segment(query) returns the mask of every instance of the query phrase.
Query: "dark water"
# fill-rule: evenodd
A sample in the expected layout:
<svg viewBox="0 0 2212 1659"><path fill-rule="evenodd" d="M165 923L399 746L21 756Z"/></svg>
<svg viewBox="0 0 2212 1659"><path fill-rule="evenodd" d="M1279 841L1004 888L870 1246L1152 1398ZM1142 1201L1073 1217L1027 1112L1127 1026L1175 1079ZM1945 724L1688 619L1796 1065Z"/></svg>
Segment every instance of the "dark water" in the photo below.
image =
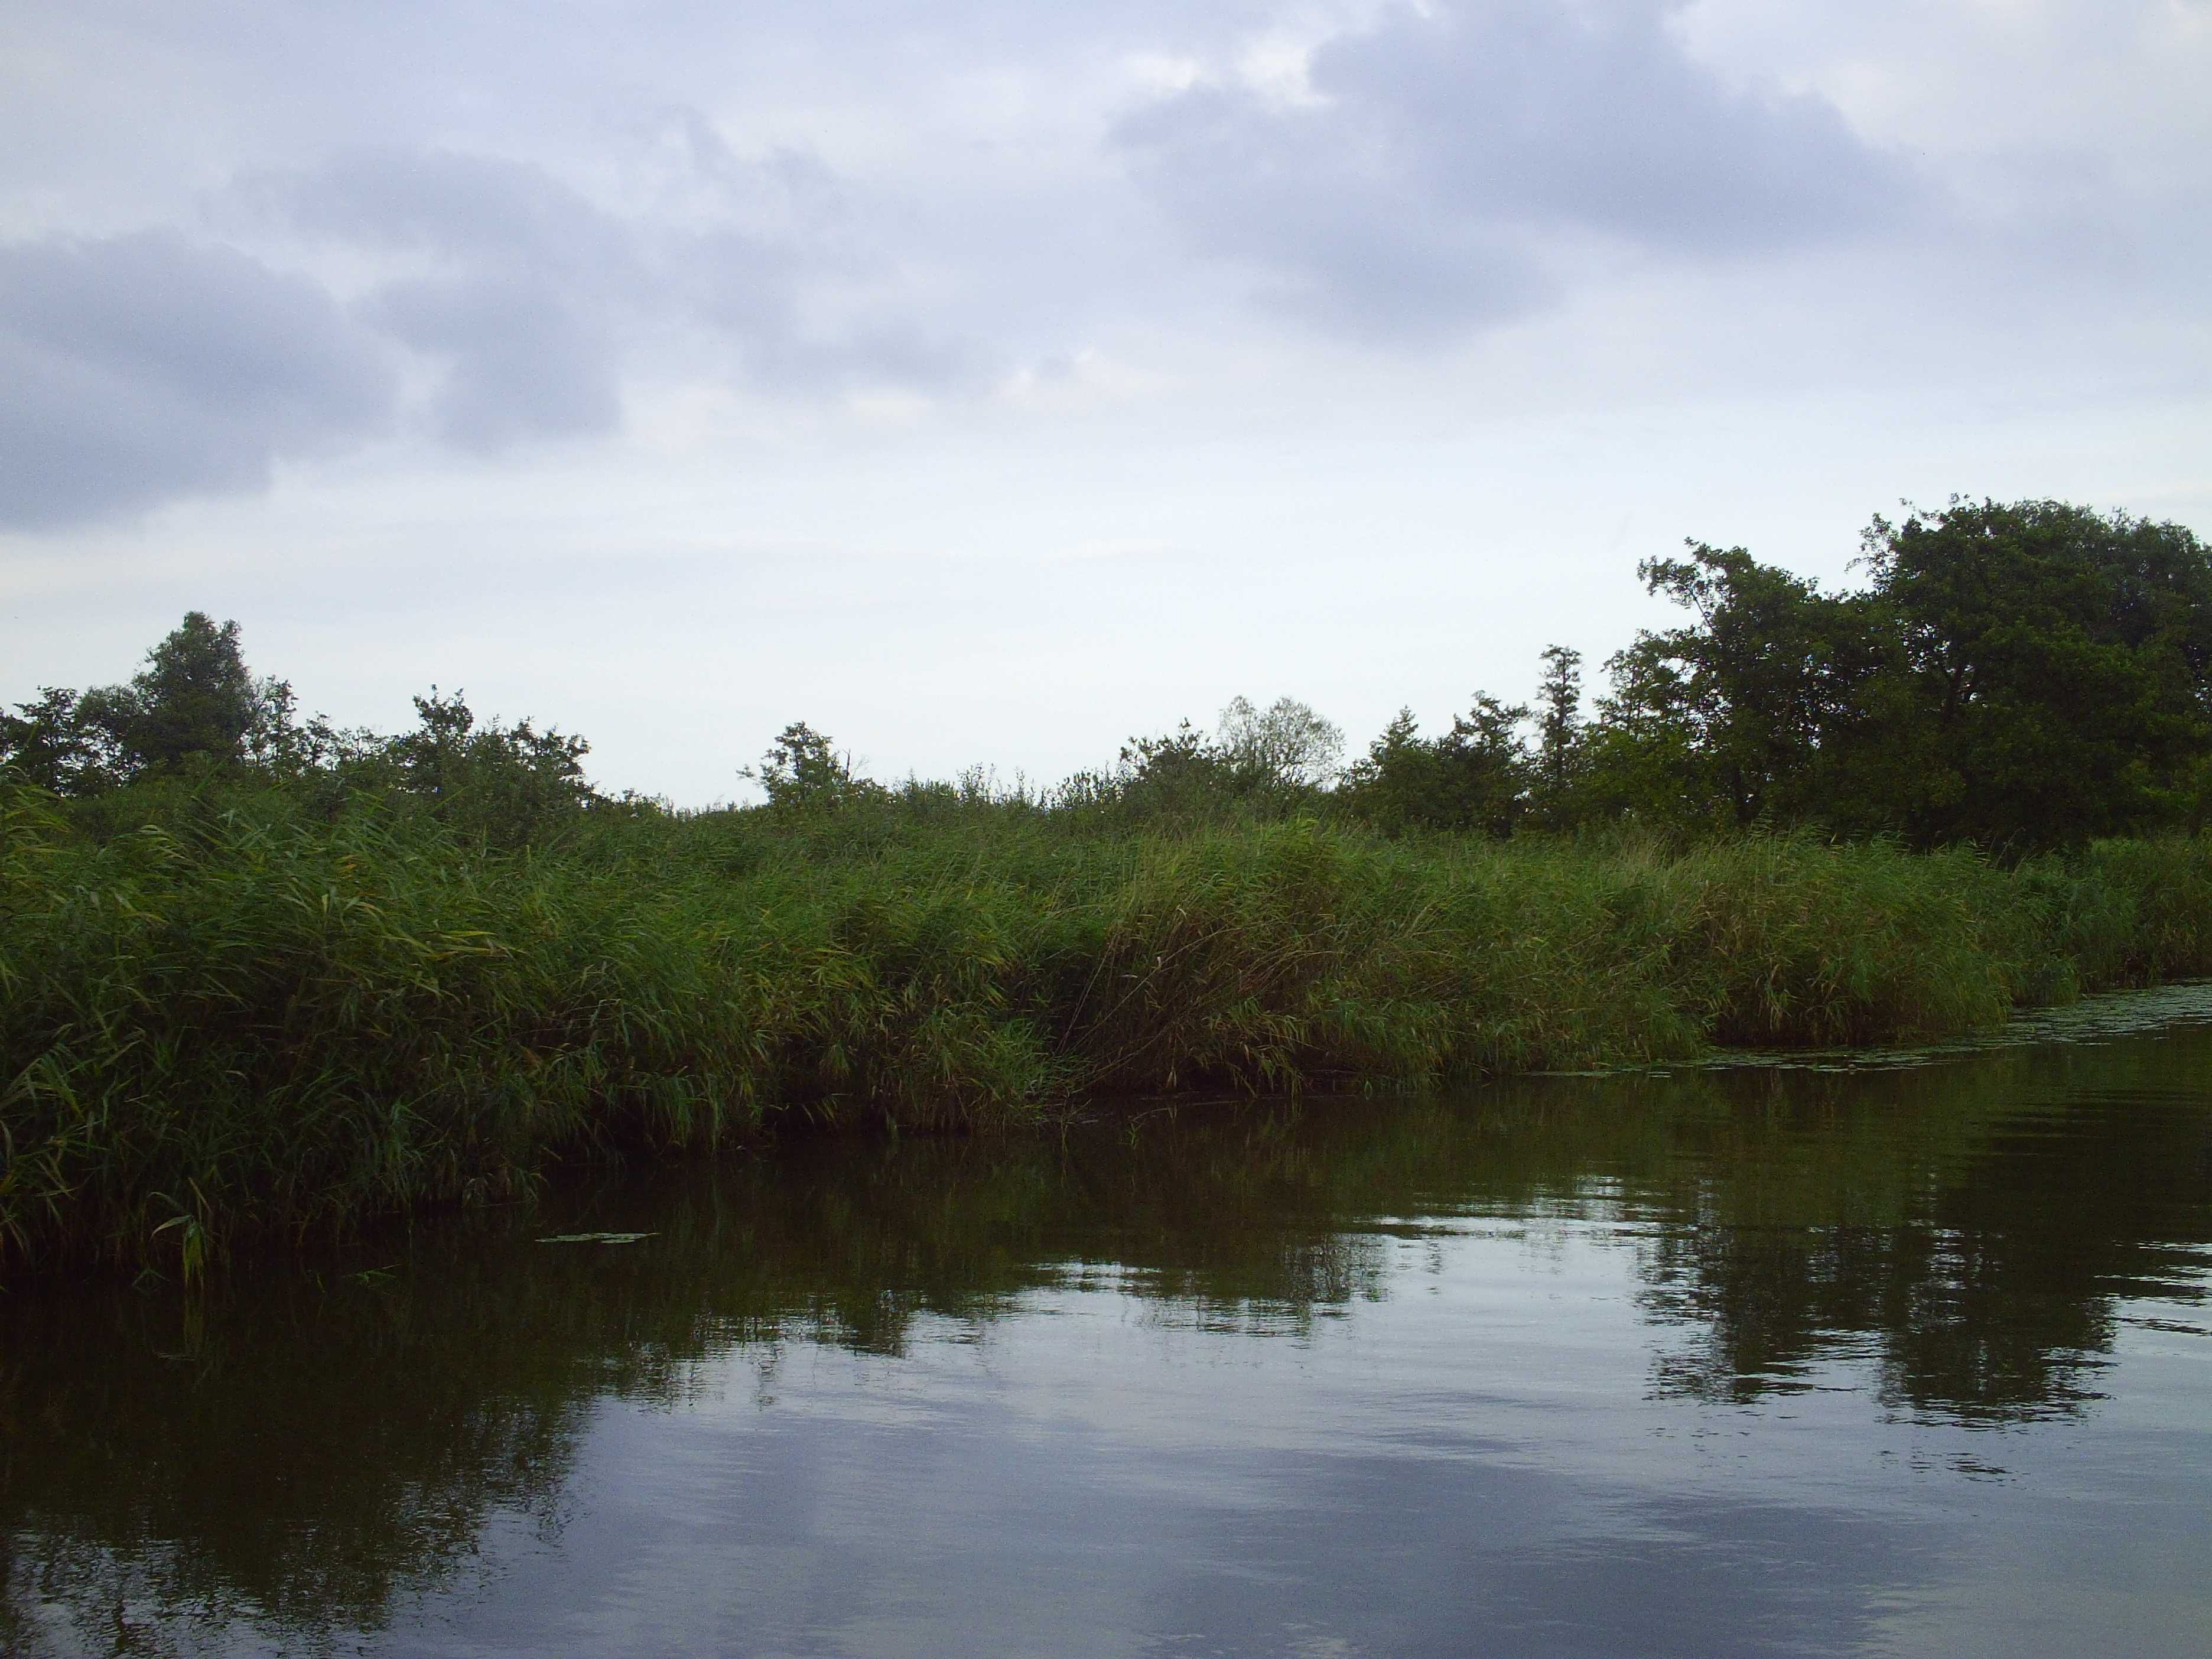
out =
<svg viewBox="0 0 2212 1659"><path fill-rule="evenodd" d="M1749 1069L1524 1083L1443 1101L1181 1109L1036 1140L824 1146L600 1183L533 1213L489 1212L428 1225L345 1259L244 1275L196 1300L167 1290L16 1293L0 1303L0 1644L21 1653L843 1654L2205 1654L2212 1633L2212 1027L2130 1034L2124 1026L2207 1009L2185 992L2036 1042L1888 1070ZM538 1244L544 1233L649 1231L635 1244Z"/></svg>

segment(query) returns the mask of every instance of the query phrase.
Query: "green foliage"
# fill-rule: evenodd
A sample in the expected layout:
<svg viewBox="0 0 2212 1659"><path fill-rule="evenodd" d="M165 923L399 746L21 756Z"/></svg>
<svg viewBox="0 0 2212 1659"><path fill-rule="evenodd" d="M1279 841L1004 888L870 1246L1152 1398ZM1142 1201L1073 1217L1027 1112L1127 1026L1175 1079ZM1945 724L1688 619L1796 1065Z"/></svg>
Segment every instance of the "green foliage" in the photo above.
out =
<svg viewBox="0 0 2212 1659"><path fill-rule="evenodd" d="M1875 722L1881 742L1911 758L1912 774L1897 813L1902 829L1923 844L1965 838L1997 848L2068 845L2180 821L2185 811L2185 775L2212 744L2212 559L2189 531L2048 501L1954 503L1940 514L1911 513L1900 526L1877 520L1865 539L1875 600L1892 620L1898 642L1898 673L1909 690L1904 716Z"/></svg>
<svg viewBox="0 0 2212 1659"><path fill-rule="evenodd" d="M855 775L850 756L838 753L831 740L802 722L793 722L780 733L756 769L742 769L739 775L759 781L772 807L798 812L833 811L881 793L879 786Z"/></svg>
<svg viewBox="0 0 2212 1659"><path fill-rule="evenodd" d="M1850 716L1871 665L1864 606L1857 600L1822 596L1814 584L1758 563L1742 549L1719 550L1692 542L1689 558L1646 561L1638 568L1649 589L1694 611L1695 625L1643 635L1608 664L1614 687L1603 705L1606 720L1659 761L1673 787L1652 807L1694 828L1742 828L1763 822L1800 823L1820 799L1820 772L1827 739Z"/></svg>
<svg viewBox="0 0 2212 1659"><path fill-rule="evenodd" d="M1087 1091L1292 1090L1332 1080L1405 1087L1456 1076L1682 1058L1706 1046L1910 1042L1976 1029L2021 1004L2212 970L2212 842L2200 834L2212 796L2212 563L2188 531L2049 503L1954 505L1868 532L1865 590L1836 596L1732 548L1645 563L1645 582L1692 614L1615 655L1596 720L1583 720L1579 656L1547 649L1536 712L1483 696L1434 738L1406 710L1341 774L1340 732L1300 702L1231 702L1218 727L1130 739L1114 766L1039 793L983 774L884 787L804 722L782 731L757 770L767 807L689 814L589 786L581 738L477 717L459 694L416 698L416 728L392 738L299 719L289 684L247 672L235 626L191 612L126 687L43 690L0 725L0 1264L88 1253L201 1273L235 1236L335 1228L375 1212L521 1191L549 1160L619 1146L696 1148L789 1120L963 1128L1025 1122Z"/></svg>
<svg viewBox="0 0 2212 1659"><path fill-rule="evenodd" d="M1343 746L1343 732L1302 702L1285 696L1262 711L1241 695L1224 708L1213 747L1237 786L1244 789L1287 792L1322 788L1334 780Z"/></svg>
<svg viewBox="0 0 2212 1659"><path fill-rule="evenodd" d="M127 686L98 687L84 694L76 708L80 726L102 744L119 779L235 767L245 760L246 738L262 716L268 695L243 663L237 623L216 623L204 612L192 611L149 653L145 666Z"/></svg>
<svg viewBox="0 0 2212 1659"><path fill-rule="evenodd" d="M1647 585L1695 613L1692 625L1643 635L1612 660L1613 689L1590 747L1593 807L1699 831L1755 823L1817 825L1849 835L1895 833L1920 847L1967 842L2006 856L2202 823L2212 758L2212 559L2190 531L2052 502L1954 502L1945 511L1874 523L1863 539L1869 587L1834 597L1742 551L1692 544L1690 557L1642 565Z"/></svg>
<svg viewBox="0 0 2212 1659"><path fill-rule="evenodd" d="M417 729L355 757L355 764L372 777L383 771L433 815L461 832L512 847L541 840L565 827L593 797L580 763L589 744L550 728L540 732L527 718L511 726L479 725L460 694L441 698L434 686L429 696L413 698L419 721Z"/></svg>
<svg viewBox="0 0 2212 1659"><path fill-rule="evenodd" d="M1540 653L1544 665L1536 705L1536 744L1530 789L1531 806L1540 826L1555 830L1571 827L1583 817L1585 810L1580 799L1589 769L1589 745L1582 712L1583 691L1580 652L1554 644Z"/></svg>
<svg viewBox="0 0 2212 1659"><path fill-rule="evenodd" d="M1198 820L1224 814L1239 798L1239 778L1215 744L1185 720L1174 732L1151 737L1133 736L1121 748L1115 769L1095 781L1095 805L1119 806L1124 818Z"/></svg>
<svg viewBox="0 0 2212 1659"><path fill-rule="evenodd" d="M510 850L440 820L411 795L364 795L331 818L292 793L179 798L163 825L89 836L68 802L15 785L0 793L0 1261L88 1254L199 1271L241 1236L326 1230L410 1205L474 1202L523 1190L549 1160L622 1147L702 1148L781 1122L887 1121L927 1129L1018 1124L1091 1091L1295 1090L1331 1082L1402 1088L1452 1077L1687 1057L1710 1042L1785 1044L1925 1040L1986 1024L2018 1000L2212 968L2212 844L2112 842L2007 872L1973 856L1763 836L1690 850L1454 836L1389 840L1311 820L1167 834L1073 823L1028 799L974 792L883 791L845 813L797 815L772 809L682 816L641 802L588 811L557 848Z"/></svg>
<svg viewBox="0 0 2212 1659"><path fill-rule="evenodd" d="M1449 731L1431 740L1420 738L1412 710L1402 708L1362 760L1348 769L1340 794L1343 808L1390 834L1418 828L1472 831L1500 838L1510 835L1526 808L1537 774L1516 729L1529 715L1525 706L1507 706L1489 696L1479 696L1468 715L1455 716Z"/></svg>
<svg viewBox="0 0 2212 1659"><path fill-rule="evenodd" d="M140 826L197 819L211 799L234 803L280 787L291 805L332 817L361 796L392 796L465 834L510 848L545 841L573 830L583 812L611 805L592 791L582 770L586 741L523 721L480 723L461 695L416 696L417 728L395 737L337 728L320 714L301 722L289 682L252 675L241 656L239 626L193 611L149 653L146 667L128 684L76 692L51 686L0 720L0 767L20 781L76 802L76 821L96 835L126 834Z"/></svg>
<svg viewBox="0 0 2212 1659"><path fill-rule="evenodd" d="M2037 924L2063 969L2059 983L2042 992L2051 1000L2063 1000L2076 988L2146 985L2212 975L2212 838L2200 836L2099 841L2073 854L2040 857L2021 866L2016 879L2037 909Z"/></svg>
<svg viewBox="0 0 2212 1659"><path fill-rule="evenodd" d="M2052 950L2015 883L1966 848L1913 857L1881 842L1825 846L1804 837L1756 836L1694 848L1672 866L1689 933L1686 960L1696 963L1708 1036L1722 1045L1790 1047L1913 1043L1991 1025L2051 981Z"/></svg>
<svg viewBox="0 0 2212 1659"><path fill-rule="evenodd" d="M1170 733L1130 738L1110 769L1079 772L1050 793L1046 805L1088 824L1199 826L1275 822L1327 808L1342 747L1342 731L1299 700L1284 696L1263 710L1240 695L1224 708L1215 734L1202 733L1186 720Z"/></svg>
<svg viewBox="0 0 2212 1659"><path fill-rule="evenodd" d="M82 716L79 693L62 688L43 687L36 699L18 705L13 715L0 709L0 763L23 781L56 795L93 794L108 781L101 734Z"/></svg>
<svg viewBox="0 0 2212 1659"><path fill-rule="evenodd" d="M1073 828L1254 826L1316 817L1386 832L1608 834L1629 825L1674 840L1796 827L1851 837L1893 836L1919 848L1968 843L2008 860L2107 837L2201 828L2212 817L2212 558L2189 530L2046 501L1954 502L1946 510L1875 522L1863 538L1866 587L1835 594L1737 549L1689 543L1686 556L1641 563L1645 586L1690 613L1681 626L1644 633L1607 660L1609 687L1585 720L1580 653L1557 645L1544 651L1535 709L1485 696L1434 738L1403 710L1352 766L1339 770L1343 734L1303 702L1232 700L1211 733L1190 725L1124 744L1115 762L1023 802ZM549 845L611 807L583 775L584 742L530 722L482 725L459 696L417 698L418 729L392 738L299 719L289 684L246 671L235 626L191 612L127 687L49 689L0 719L0 763L31 784L85 803L87 824L161 821L173 802L256 781L283 784L331 817L364 793L395 798L492 845ZM978 798L970 784L870 781L823 733L794 721L752 769L775 813L856 854L884 846L911 811L967 811Z"/></svg>

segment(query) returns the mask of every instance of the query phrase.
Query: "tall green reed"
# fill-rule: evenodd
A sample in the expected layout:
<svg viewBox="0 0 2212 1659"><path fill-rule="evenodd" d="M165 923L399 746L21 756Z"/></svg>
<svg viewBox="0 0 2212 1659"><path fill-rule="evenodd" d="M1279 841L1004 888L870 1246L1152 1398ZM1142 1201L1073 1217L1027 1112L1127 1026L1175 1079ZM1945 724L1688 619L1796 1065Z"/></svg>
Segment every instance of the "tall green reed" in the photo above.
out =
<svg viewBox="0 0 2212 1659"><path fill-rule="evenodd" d="M0 1271L74 1255L201 1271L239 1236L328 1231L374 1213L522 1194L552 1160L624 1149L699 1152L785 1123L879 1122L931 1130L1014 1126L1092 1091L1418 1085L1456 1077L1681 1060L1711 1044L1884 1043L1936 1039L1996 1021L2015 1003L2212 969L2212 843L2118 842L2004 872L1973 856L1776 836L1689 848L1440 837L1390 842L1309 821L1166 833L1075 830L1031 807L931 800L927 813L877 807L864 823L751 812L586 822L556 848L501 853L369 799L325 817L270 800L185 802L155 824L79 830L47 799L12 788L0 807Z"/></svg>

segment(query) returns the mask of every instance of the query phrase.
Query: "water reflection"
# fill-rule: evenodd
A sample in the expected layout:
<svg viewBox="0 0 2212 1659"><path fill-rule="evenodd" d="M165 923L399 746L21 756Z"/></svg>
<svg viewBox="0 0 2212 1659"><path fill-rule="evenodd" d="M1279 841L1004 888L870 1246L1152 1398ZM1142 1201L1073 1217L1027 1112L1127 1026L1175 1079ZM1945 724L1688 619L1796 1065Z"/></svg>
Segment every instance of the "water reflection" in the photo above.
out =
<svg viewBox="0 0 2212 1659"><path fill-rule="evenodd" d="M2115 1297L2148 1294L2192 1302L2202 1294L2202 1265L2191 1242L2202 1237L2212 1176L2204 1038L2193 1033L2155 1046L2024 1052L1953 1075L1902 1073L1826 1090L1793 1089L1767 1113L1736 1115L1728 1131L1739 1137L1771 1117L1826 1111L1826 1131L1786 1134L1761 1156L1740 1145L1716 1147L1709 1159L1717 1170L1644 1245L1645 1302L1657 1317L1686 1325L1691 1340L1662 1354L1661 1388L1745 1401L1792 1385L1823 1354L1857 1351L1871 1337L1887 1403L1976 1423L2071 1415L2097 1395L2097 1375L2113 1340Z"/></svg>
<svg viewBox="0 0 2212 1659"><path fill-rule="evenodd" d="M0 1634L9 1651L630 1649L698 1644L799 1650L944 1651L951 1629L1038 1649L1463 1651L1477 1612L1502 1650L1710 1650L1724 1607L1738 1647L1846 1651L1892 1641L1942 1555L1940 1517L1885 1509L1899 1465L2002 1474L2112 1407L2197 1458L2210 1442L2148 1369L2138 1399L2113 1381L2126 1329L2199 1365L2212 1202L2212 1031L2086 1046L2008 1049L1925 1069L1536 1080L1455 1101L1182 1109L1044 1139L792 1146L774 1156L596 1182L532 1214L488 1212L421 1229L316 1271L243 1273L199 1300L142 1291L18 1292L0 1312L0 1528L7 1538ZM544 1233L647 1231L633 1247L539 1245ZM1808 1470L1849 1490L1816 1509L1796 1489ZM1775 1559L1801 1563L1798 1582L1765 1582Z"/></svg>

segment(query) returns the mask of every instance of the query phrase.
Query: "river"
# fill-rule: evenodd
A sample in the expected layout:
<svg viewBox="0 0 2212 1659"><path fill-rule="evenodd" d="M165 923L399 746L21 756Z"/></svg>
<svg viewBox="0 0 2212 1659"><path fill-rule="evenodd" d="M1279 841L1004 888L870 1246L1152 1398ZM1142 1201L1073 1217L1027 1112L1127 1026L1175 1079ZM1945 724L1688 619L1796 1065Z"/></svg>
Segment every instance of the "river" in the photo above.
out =
<svg viewBox="0 0 2212 1659"><path fill-rule="evenodd" d="M556 1188L540 1206L439 1218L304 1261L241 1264L215 1284L21 1287L0 1300L0 1644L20 1654L2072 1655L2203 1655L2212 1632L2212 991L2184 988L2101 1001L1966 1050L1504 1083L1435 1099L1340 1098L1116 1107L1065 1132L985 1139L802 1141L708 1164L606 1173Z"/></svg>

